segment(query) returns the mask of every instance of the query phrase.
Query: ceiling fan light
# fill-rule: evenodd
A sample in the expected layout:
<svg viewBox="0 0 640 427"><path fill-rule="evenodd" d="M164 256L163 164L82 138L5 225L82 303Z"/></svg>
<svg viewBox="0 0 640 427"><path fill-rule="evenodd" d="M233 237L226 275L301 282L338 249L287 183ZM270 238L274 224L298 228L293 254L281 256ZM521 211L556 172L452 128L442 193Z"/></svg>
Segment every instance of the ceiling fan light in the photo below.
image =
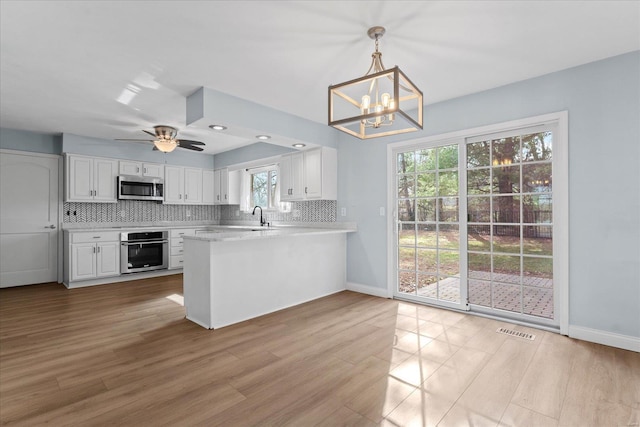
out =
<svg viewBox="0 0 640 427"><path fill-rule="evenodd" d="M171 139L159 139L154 141L154 144L157 149L162 152L167 153L172 152L177 146L178 145L176 141Z"/></svg>

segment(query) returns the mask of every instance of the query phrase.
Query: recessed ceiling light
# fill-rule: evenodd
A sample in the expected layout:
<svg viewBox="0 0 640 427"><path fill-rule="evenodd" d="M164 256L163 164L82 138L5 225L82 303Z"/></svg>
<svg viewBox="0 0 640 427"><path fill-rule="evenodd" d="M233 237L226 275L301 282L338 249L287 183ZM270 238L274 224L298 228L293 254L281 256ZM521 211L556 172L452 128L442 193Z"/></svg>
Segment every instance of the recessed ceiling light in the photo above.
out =
<svg viewBox="0 0 640 427"><path fill-rule="evenodd" d="M209 125L209 128L220 131L222 130L226 130L227 128L226 126L214 124L215 125Z"/></svg>
<svg viewBox="0 0 640 427"><path fill-rule="evenodd" d="M306 146L306 144L300 143L296 143L292 145L293 147L297 148L301 148Z"/></svg>
<svg viewBox="0 0 640 427"><path fill-rule="evenodd" d="M260 140L267 140L271 138L269 135L257 135L256 138Z"/></svg>

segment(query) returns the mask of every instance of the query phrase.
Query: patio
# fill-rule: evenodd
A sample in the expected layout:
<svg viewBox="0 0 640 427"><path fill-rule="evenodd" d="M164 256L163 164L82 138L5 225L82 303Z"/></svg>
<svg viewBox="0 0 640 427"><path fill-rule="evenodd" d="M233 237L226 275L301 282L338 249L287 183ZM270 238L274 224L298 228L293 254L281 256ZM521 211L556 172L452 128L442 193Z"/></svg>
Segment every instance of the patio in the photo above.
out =
<svg viewBox="0 0 640 427"><path fill-rule="evenodd" d="M503 274L493 274L493 305L491 304L492 292L491 273L474 272L474 277L469 280L469 287L468 294L470 303L477 305L552 319L554 315L553 288L553 279L537 277L524 277L522 301L520 294L519 276ZM460 298L460 279L455 277L451 277L432 283L418 286L417 296L454 302L458 302ZM413 289L406 289L407 293L413 293Z"/></svg>

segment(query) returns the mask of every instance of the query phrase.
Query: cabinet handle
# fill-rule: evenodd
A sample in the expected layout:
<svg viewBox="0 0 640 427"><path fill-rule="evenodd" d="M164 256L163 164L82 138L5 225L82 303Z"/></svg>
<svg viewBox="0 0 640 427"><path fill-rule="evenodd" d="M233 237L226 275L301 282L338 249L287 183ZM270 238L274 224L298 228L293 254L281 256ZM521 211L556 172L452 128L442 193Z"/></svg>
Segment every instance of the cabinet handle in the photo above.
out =
<svg viewBox="0 0 640 427"><path fill-rule="evenodd" d="M185 200L188 199L188 194L185 194Z"/></svg>
<svg viewBox="0 0 640 427"><path fill-rule="evenodd" d="M139 167L136 166L136 171L138 174L139 170L140 172Z"/></svg>
<svg viewBox="0 0 640 427"><path fill-rule="evenodd" d="M97 239L101 238L101 236L93 236L93 239Z"/></svg>
<svg viewBox="0 0 640 427"><path fill-rule="evenodd" d="M143 173L145 173L146 175L147 171L147 168L145 168L147 167L143 168Z"/></svg>
<svg viewBox="0 0 640 427"><path fill-rule="evenodd" d="M227 194L225 194L225 200L227 200Z"/></svg>
<svg viewBox="0 0 640 427"><path fill-rule="evenodd" d="M305 194L307 194L307 187L305 187Z"/></svg>
<svg viewBox="0 0 640 427"><path fill-rule="evenodd" d="M182 199L182 195L180 193L179 195L179 199Z"/></svg>
<svg viewBox="0 0 640 427"><path fill-rule="evenodd" d="M96 253L96 247L93 247L93 253Z"/></svg>
<svg viewBox="0 0 640 427"><path fill-rule="evenodd" d="M99 254L100 250L100 247L97 247L97 251Z"/></svg>

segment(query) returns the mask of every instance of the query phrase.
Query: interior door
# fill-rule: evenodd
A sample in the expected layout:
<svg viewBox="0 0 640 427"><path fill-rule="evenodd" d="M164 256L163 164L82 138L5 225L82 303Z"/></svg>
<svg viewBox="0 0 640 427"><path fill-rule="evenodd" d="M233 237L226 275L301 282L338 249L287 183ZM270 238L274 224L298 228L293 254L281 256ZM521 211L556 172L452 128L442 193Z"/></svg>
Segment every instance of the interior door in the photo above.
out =
<svg viewBox="0 0 640 427"><path fill-rule="evenodd" d="M6 287L57 281L58 271L59 201L58 182L59 157L55 156L30 153L0 152L0 287Z"/></svg>

